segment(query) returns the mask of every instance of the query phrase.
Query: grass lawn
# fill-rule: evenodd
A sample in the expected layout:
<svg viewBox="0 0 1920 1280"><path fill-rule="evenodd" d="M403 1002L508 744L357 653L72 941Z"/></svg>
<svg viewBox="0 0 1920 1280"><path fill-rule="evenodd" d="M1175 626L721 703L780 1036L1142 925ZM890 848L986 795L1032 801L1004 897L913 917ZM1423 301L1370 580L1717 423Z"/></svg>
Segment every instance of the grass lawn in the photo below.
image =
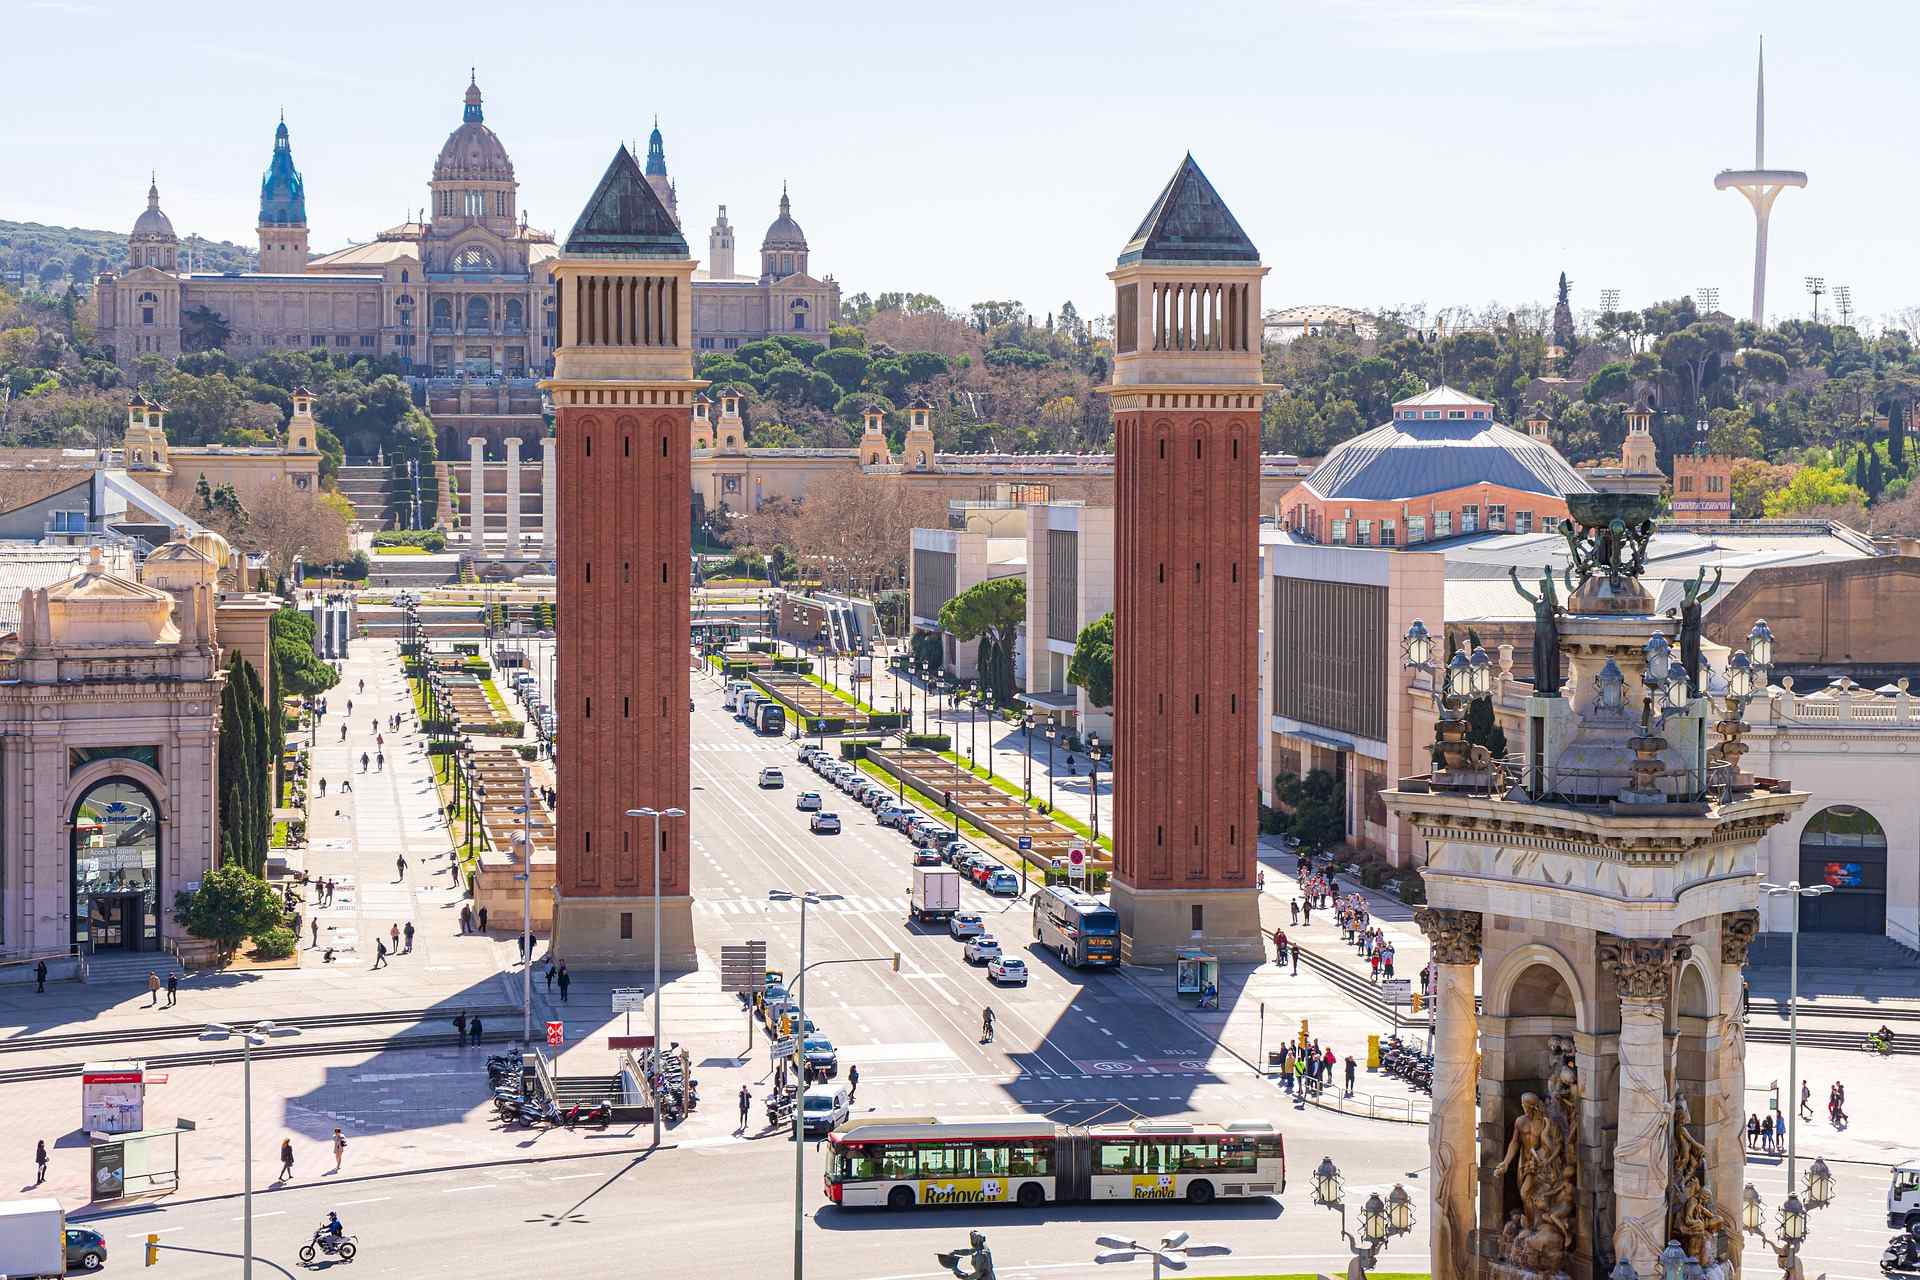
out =
<svg viewBox="0 0 1920 1280"><path fill-rule="evenodd" d="M857 710L868 715L882 714L877 709L858 699L856 695L829 683L809 671L803 676L808 682L828 692L841 700L850 704Z"/></svg>
<svg viewBox="0 0 1920 1280"><path fill-rule="evenodd" d="M493 708L498 719L503 721L515 718L505 702L493 679L489 678L482 681L482 686L489 703Z"/></svg>
<svg viewBox="0 0 1920 1280"><path fill-rule="evenodd" d="M954 751L939 752L942 758L969 771L982 780L1011 796L1020 797L1023 791L1009 780L995 774L991 775L985 766L970 765ZM1090 827L1056 808L1046 816L1059 825L1091 840L1092 832ZM1110 837L1103 835L1098 838L1098 845L1111 853L1114 847ZM1037 811L1037 804L1029 801L1029 806Z"/></svg>
<svg viewBox="0 0 1920 1280"><path fill-rule="evenodd" d="M374 556L422 556L431 554L426 548L414 546L382 546L371 549Z"/></svg>
<svg viewBox="0 0 1920 1280"><path fill-rule="evenodd" d="M269 847L277 849L284 849L288 847L288 822L284 820L278 820L273 823Z"/></svg>

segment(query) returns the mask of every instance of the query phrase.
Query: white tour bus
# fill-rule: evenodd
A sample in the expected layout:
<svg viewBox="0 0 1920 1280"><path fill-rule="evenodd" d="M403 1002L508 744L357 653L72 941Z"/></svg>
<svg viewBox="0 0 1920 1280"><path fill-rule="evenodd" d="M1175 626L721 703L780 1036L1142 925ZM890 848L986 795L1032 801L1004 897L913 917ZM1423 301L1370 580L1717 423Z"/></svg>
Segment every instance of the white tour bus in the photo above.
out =
<svg viewBox="0 0 1920 1280"><path fill-rule="evenodd" d="M915 1205L1009 1203L1032 1209L1046 1203L1098 1200L1181 1200L1200 1206L1218 1199L1278 1195L1285 1190L1285 1145L1280 1131L1267 1121L1169 1122L1142 1119L1123 1125L1063 1126L1042 1119L978 1120L897 1117L858 1120L830 1134L824 1193L835 1205L905 1208Z"/></svg>

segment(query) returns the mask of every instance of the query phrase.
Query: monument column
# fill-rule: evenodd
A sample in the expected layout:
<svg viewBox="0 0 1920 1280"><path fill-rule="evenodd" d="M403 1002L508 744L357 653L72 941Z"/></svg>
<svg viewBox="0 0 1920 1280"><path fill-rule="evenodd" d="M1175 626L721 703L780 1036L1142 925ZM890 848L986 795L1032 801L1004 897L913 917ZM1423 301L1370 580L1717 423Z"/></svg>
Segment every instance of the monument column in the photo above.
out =
<svg viewBox="0 0 1920 1280"><path fill-rule="evenodd" d="M556 705L562 742L552 945L570 964L627 968L650 963L657 945L664 966L682 971L695 965L690 874L690 698L691 428L693 397L706 384L693 376L692 275L695 266L680 232L625 147L621 147L552 264L561 330L553 377L543 383L557 410L550 456L569 501L556 505L558 634ZM642 807L664 815L656 819L628 815Z"/></svg>
<svg viewBox="0 0 1920 1280"><path fill-rule="evenodd" d="M1742 973L1752 941L1758 932L1758 910L1742 909L1721 915L1721 964L1718 975L1718 1024L1711 1054L1711 1086L1705 1121L1710 1188L1719 1209L1729 1222L1740 1223L1746 1158L1744 1139L1744 1089L1745 1025L1742 1013ZM1743 1233L1735 1230L1725 1232L1726 1248L1737 1275L1742 1264Z"/></svg>
<svg viewBox="0 0 1920 1280"><path fill-rule="evenodd" d="M1121 925L1123 956L1133 963L1165 963L1183 947L1201 947L1226 960L1258 960L1263 954L1256 889L1258 726L1257 630L1260 413L1263 401L1259 254L1190 155L1185 158L1117 259L1115 357L1109 395L1116 451L1116 595L1115 694L1117 761L1112 903Z"/></svg>
<svg viewBox="0 0 1920 1280"><path fill-rule="evenodd" d="M521 468L520 454L522 443L521 437L510 437L505 442L507 462L506 493L506 546L507 556L510 560L519 558L522 520L521 501Z"/></svg>
<svg viewBox="0 0 1920 1280"><path fill-rule="evenodd" d="M1430 942L1435 971L1435 1055L1429 1133L1431 1169L1431 1251L1433 1280L1470 1280L1474 1273L1473 1237L1477 1214L1477 1072L1478 1038L1474 975L1482 953L1483 917L1475 911L1423 907L1416 910L1415 920Z"/></svg>
<svg viewBox="0 0 1920 1280"><path fill-rule="evenodd" d="M485 547L485 484L484 459L486 440L484 436L473 436L468 439L470 451L470 470L469 535L473 553L477 557L484 555Z"/></svg>
<svg viewBox="0 0 1920 1280"><path fill-rule="evenodd" d="M1597 948L1601 966L1614 978L1620 998L1618 1135L1614 1153L1614 1252L1617 1259L1630 1260L1640 1275L1658 1275L1658 1257L1669 1238L1667 1192L1672 1164L1672 1131L1674 1104L1666 1074L1666 1017L1675 966L1690 953L1685 941L1625 939L1603 935Z"/></svg>
<svg viewBox="0 0 1920 1280"><path fill-rule="evenodd" d="M556 442L552 436L542 440L541 473L542 517L542 558L548 561L554 560L556 555L557 523L556 481L557 477Z"/></svg>

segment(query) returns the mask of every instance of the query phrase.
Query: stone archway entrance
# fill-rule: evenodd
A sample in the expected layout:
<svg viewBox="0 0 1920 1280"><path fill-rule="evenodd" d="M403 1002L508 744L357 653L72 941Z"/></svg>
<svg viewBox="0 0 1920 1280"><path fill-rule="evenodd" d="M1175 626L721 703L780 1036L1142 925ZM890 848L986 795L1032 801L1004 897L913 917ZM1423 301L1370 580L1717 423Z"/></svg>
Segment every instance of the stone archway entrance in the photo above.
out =
<svg viewBox="0 0 1920 1280"><path fill-rule="evenodd" d="M72 941L83 952L152 950L159 946L161 808L146 787L126 777L114 776L95 783L79 798L69 819L73 914Z"/></svg>
<svg viewBox="0 0 1920 1280"><path fill-rule="evenodd" d="M1808 932L1849 932L1878 934L1885 933L1888 844L1882 825L1866 810L1850 805L1834 805L1817 812L1807 823L1800 836L1800 883L1831 885L1835 892L1802 900L1801 929Z"/></svg>

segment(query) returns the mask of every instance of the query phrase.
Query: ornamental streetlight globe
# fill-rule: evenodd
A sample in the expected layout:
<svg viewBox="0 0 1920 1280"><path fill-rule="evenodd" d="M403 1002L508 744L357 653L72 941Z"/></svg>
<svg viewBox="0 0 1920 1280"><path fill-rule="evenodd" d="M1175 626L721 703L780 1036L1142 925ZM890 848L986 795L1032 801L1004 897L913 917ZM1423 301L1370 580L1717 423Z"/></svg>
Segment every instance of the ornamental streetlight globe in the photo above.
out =
<svg viewBox="0 0 1920 1280"><path fill-rule="evenodd" d="M1387 1199L1389 1210L1389 1220L1392 1230L1398 1234L1404 1234L1411 1231L1413 1224L1413 1207L1411 1198L1401 1184L1395 1184Z"/></svg>
<svg viewBox="0 0 1920 1280"><path fill-rule="evenodd" d="M1434 647L1433 640L1422 621L1415 619L1403 637L1403 656L1406 667L1421 668L1431 665Z"/></svg>
<svg viewBox="0 0 1920 1280"><path fill-rule="evenodd" d="M1755 666L1765 668L1772 667L1774 639L1768 623L1763 618L1755 623L1748 636L1748 651Z"/></svg>
<svg viewBox="0 0 1920 1280"><path fill-rule="evenodd" d="M1645 646L1647 683L1657 686L1666 683L1671 669L1671 645L1663 635L1656 633L1647 642Z"/></svg>
<svg viewBox="0 0 1920 1280"><path fill-rule="evenodd" d="M1319 1164L1312 1174L1314 1200L1316 1204L1325 1207L1334 1207L1341 1202L1341 1175L1328 1155Z"/></svg>
<svg viewBox="0 0 1920 1280"><path fill-rule="evenodd" d="M1790 1195L1782 1206L1780 1212L1780 1231L1783 1239L1792 1244L1799 1244L1805 1240L1808 1227L1807 1213L1798 1195Z"/></svg>
<svg viewBox="0 0 1920 1280"><path fill-rule="evenodd" d="M1743 1229L1748 1233L1759 1233L1762 1229L1764 1221L1764 1204L1755 1187L1750 1183L1744 1187L1741 1215Z"/></svg>
<svg viewBox="0 0 1920 1280"><path fill-rule="evenodd" d="M1834 1181L1830 1171L1822 1158L1816 1158L1807 1171L1805 1180L1806 1188L1806 1200L1809 1208L1823 1208L1832 1201L1834 1187Z"/></svg>
<svg viewBox="0 0 1920 1280"><path fill-rule="evenodd" d="M1377 1247L1390 1237L1390 1224L1386 1207L1378 1192L1369 1194L1362 1208L1360 1218L1361 1235L1371 1244Z"/></svg>

